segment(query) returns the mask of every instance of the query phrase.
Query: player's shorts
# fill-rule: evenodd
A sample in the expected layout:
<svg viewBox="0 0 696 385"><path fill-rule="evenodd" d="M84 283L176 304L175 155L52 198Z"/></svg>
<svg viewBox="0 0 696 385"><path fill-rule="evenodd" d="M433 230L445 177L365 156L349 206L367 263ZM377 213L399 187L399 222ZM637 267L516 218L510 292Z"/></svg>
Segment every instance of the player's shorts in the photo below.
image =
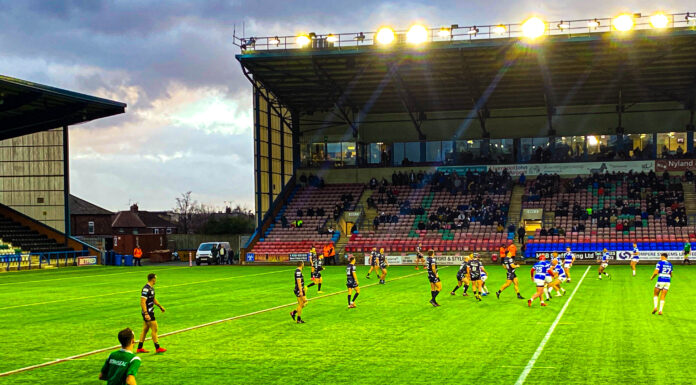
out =
<svg viewBox="0 0 696 385"><path fill-rule="evenodd" d="M464 271L459 271L457 274L457 279L458 281L462 281L464 280L466 276L466 272Z"/></svg>
<svg viewBox="0 0 696 385"><path fill-rule="evenodd" d="M543 279L536 279L535 277L534 282L537 287L543 287L545 284L545 280Z"/></svg>
<svg viewBox="0 0 696 385"><path fill-rule="evenodd" d="M359 286L354 279L350 278L348 279L346 284L347 288L352 289L356 288Z"/></svg>
<svg viewBox="0 0 696 385"><path fill-rule="evenodd" d="M601 267L605 268L609 265L608 264L607 262L603 262L599 265L601 265Z"/></svg>
<svg viewBox="0 0 696 385"><path fill-rule="evenodd" d="M150 321L156 321L155 315L153 310L153 312L143 313L142 311L141 314L142 316L144 321L148 322ZM150 316L150 320L148 321L145 318L145 316L146 314Z"/></svg>
<svg viewBox="0 0 696 385"><path fill-rule="evenodd" d="M517 277L515 272L507 272L507 280L513 281L511 280L513 280Z"/></svg>
<svg viewBox="0 0 696 385"><path fill-rule="evenodd" d="M656 286L654 287L660 290L669 290L670 286L670 282L657 282Z"/></svg>
<svg viewBox="0 0 696 385"><path fill-rule="evenodd" d="M387 268L386 264L381 264L380 263L379 268L383 270Z"/></svg>
<svg viewBox="0 0 696 385"><path fill-rule="evenodd" d="M315 279L319 279L323 277L322 276L321 273L322 272L314 270L316 271L313 273L311 273L311 278Z"/></svg>
<svg viewBox="0 0 696 385"><path fill-rule="evenodd" d="M421 254L417 254L416 257L416 259L425 259L423 255Z"/></svg>
<svg viewBox="0 0 696 385"><path fill-rule="evenodd" d="M476 281L481 280L481 276L480 274L476 275L477 274L471 274L470 278L472 282L473 281Z"/></svg>
<svg viewBox="0 0 696 385"><path fill-rule="evenodd" d="M294 289L294 291L293 291L296 297L301 297L305 296L304 292L298 289Z"/></svg>
<svg viewBox="0 0 696 385"><path fill-rule="evenodd" d="M550 276L546 276L544 280L544 282L548 283L552 282L553 278Z"/></svg>
<svg viewBox="0 0 696 385"><path fill-rule="evenodd" d="M487 279L489 277L486 275L482 275L481 278L481 279L484 283Z"/></svg>
<svg viewBox="0 0 696 385"><path fill-rule="evenodd" d="M564 266L563 264L564 269L570 269L572 266L572 262L564 262Z"/></svg>
<svg viewBox="0 0 696 385"><path fill-rule="evenodd" d="M430 283L436 283L440 282L440 278L434 275L429 274L428 277Z"/></svg>
<svg viewBox="0 0 696 385"><path fill-rule="evenodd" d="M631 261L634 262L639 262L639 257L634 256Z"/></svg>

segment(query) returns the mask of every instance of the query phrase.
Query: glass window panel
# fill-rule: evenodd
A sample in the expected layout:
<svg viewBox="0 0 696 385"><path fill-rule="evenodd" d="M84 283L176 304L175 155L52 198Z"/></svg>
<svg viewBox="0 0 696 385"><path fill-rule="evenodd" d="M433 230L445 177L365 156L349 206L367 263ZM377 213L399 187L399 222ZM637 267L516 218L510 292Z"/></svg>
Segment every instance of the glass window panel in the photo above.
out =
<svg viewBox="0 0 696 385"><path fill-rule="evenodd" d="M393 149L394 165L401 165L404 158L404 143L393 143ZM373 154L377 159L374 163L379 163L378 158L375 154L378 152L372 148L377 144L370 144L369 151L369 163L373 163Z"/></svg>
<svg viewBox="0 0 696 385"><path fill-rule="evenodd" d="M337 161L341 161L342 157L341 156L341 143L327 143L327 155L326 159L328 160Z"/></svg>
<svg viewBox="0 0 696 385"><path fill-rule="evenodd" d="M356 142L342 142L342 149L343 159L344 165L356 165Z"/></svg>
<svg viewBox="0 0 696 385"><path fill-rule="evenodd" d="M433 142L426 142L426 162L438 162L443 160L442 151L442 142L438 141Z"/></svg>
<svg viewBox="0 0 696 385"><path fill-rule="evenodd" d="M402 161L402 163L407 160L410 162L420 162L420 142L405 142L404 145L404 158Z"/></svg>

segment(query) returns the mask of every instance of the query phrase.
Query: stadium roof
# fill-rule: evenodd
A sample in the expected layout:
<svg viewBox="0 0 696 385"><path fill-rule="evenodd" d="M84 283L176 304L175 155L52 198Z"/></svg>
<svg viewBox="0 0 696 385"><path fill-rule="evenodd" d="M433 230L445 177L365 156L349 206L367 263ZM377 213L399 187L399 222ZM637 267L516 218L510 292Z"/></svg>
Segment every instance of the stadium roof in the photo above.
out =
<svg viewBox="0 0 696 385"><path fill-rule="evenodd" d="M548 36L534 44L528 44L517 38L431 42L418 49L398 44L386 48L372 45L359 47L337 48L246 51L236 57L246 73L276 95L285 106L301 112L329 110L337 106L373 113L419 112L544 107L620 104L675 102L692 109L696 94L696 30L692 27L662 30L636 30L625 36L611 32Z"/></svg>
<svg viewBox="0 0 696 385"><path fill-rule="evenodd" d="M109 116L125 113L126 104L18 79L0 75L0 140L6 139L42 131L85 122Z"/></svg>

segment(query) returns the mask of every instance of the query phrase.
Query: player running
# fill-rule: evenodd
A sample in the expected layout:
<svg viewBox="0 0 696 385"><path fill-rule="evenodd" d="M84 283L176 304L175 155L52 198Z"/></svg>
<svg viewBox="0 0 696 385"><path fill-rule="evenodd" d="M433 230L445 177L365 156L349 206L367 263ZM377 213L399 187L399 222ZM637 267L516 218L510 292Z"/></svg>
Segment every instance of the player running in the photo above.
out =
<svg viewBox="0 0 696 385"><path fill-rule="evenodd" d="M348 290L348 296L347 296L349 308L355 308L355 301L360 293L359 284L357 278L355 262L355 257L351 256L348 261L349 262L346 269L346 277L347 281L346 285ZM351 298L354 289L355 293L352 299Z"/></svg>
<svg viewBox="0 0 696 385"><path fill-rule="evenodd" d="M366 276L367 279L370 279L370 273L379 271L378 270L378 255L377 248L373 246L370 256L370 266L371 266Z"/></svg>
<svg viewBox="0 0 696 385"><path fill-rule="evenodd" d="M531 270L531 280L535 283L536 287L536 291L528 301L528 306L531 307L533 302L536 298L540 298L541 306L547 306L544 301L543 293L546 283L547 270L548 270L546 263L546 257L542 255L539 258L538 262L534 264Z"/></svg>
<svg viewBox="0 0 696 385"><path fill-rule="evenodd" d="M633 245L632 258L630 264L632 270L632 274L635 278L636 274L636 265L638 264L639 260L639 250L637 245L634 241Z"/></svg>
<svg viewBox="0 0 696 385"><path fill-rule="evenodd" d="M502 260L502 267L506 270L507 274L507 280L496 293L497 298L499 299L501 293L508 287L512 284L514 284L514 289L517 295L517 299L524 299L521 295L519 291L519 284L518 279L514 270L519 267L514 261L514 259L509 256L509 251L507 254Z"/></svg>
<svg viewBox="0 0 696 385"><path fill-rule="evenodd" d="M566 247L566 252L564 256L563 267L567 277L567 282L571 282L571 279L570 270L574 263L576 259L574 255L571 251L571 250L570 246Z"/></svg>
<svg viewBox="0 0 696 385"><path fill-rule="evenodd" d="M485 270L483 266L478 257L478 253L474 253L473 258L469 263L468 270L468 274L471 280L471 284L474 292L474 296L478 301L482 301L481 295L482 285L481 274Z"/></svg>
<svg viewBox="0 0 696 385"><path fill-rule="evenodd" d="M608 266L608 262L610 257L609 251L605 248L604 247L602 255L599 261L598 274L598 279L600 279L601 280L603 275L609 277L609 274L605 271Z"/></svg>
<svg viewBox="0 0 696 385"><path fill-rule="evenodd" d="M421 263L422 264L425 269L425 259L422 252L422 243L418 243L417 247L416 248L416 264L415 269L418 270Z"/></svg>
<svg viewBox="0 0 696 385"><path fill-rule="evenodd" d="M551 267L552 281L547 285L551 289L556 289L556 296L560 296L565 295L566 291L565 289L561 288L561 283L565 282L567 278L565 271L560 263L556 260L551 260Z"/></svg>
<svg viewBox="0 0 696 385"><path fill-rule="evenodd" d="M661 253L661 260L656 265L656 267L650 279L652 281L657 276L658 278L657 283L654 289L654 307L652 314L658 313L658 295L659 297L659 311L658 315L662 315L665 299L670 286L673 269L672 264L667 259L667 253Z"/></svg>
<svg viewBox="0 0 696 385"><path fill-rule="evenodd" d="M380 284L385 284L385 280L387 273L387 269L389 266L388 261L384 253L384 248L381 248L379 254L378 252L378 256L379 268L381 273L380 278Z"/></svg>
<svg viewBox="0 0 696 385"><path fill-rule="evenodd" d="M295 320L297 324L305 323L301 316L303 308L307 305L306 293L304 283L304 278L302 272L304 265L304 261L299 261L297 264L297 268L294 273L294 280L295 282L294 293L297 298L298 304L295 310L293 310L290 314L293 320Z"/></svg>
<svg viewBox="0 0 696 385"><path fill-rule="evenodd" d="M324 258L323 254L319 254L310 252L310 259L311 273L310 277L313 282L306 286L311 287L317 285L318 289L317 293L323 293L321 288L323 281L321 273L324 269ZM314 248L311 249L314 250Z"/></svg>
<svg viewBox="0 0 696 385"><path fill-rule="evenodd" d="M118 333L118 339L121 344L121 349L110 354L103 366L99 375L99 380L107 381L107 385L118 384L136 385L136 376L142 360L132 352L135 341L135 336L133 332L130 328L126 328Z"/></svg>
<svg viewBox="0 0 696 385"><path fill-rule="evenodd" d="M162 353L166 352L166 349L161 347L158 342L158 325L154 313L154 305L158 306L161 312L165 313L165 308L156 300L155 295L154 287L157 278L155 273L150 273L147 277L148 281L142 289L140 303L142 316L144 321L143 328L136 353L150 353L142 347L148 331L151 331L151 336L157 353Z"/></svg>
<svg viewBox="0 0 696 385"><path fill-rule="evenodd" d="M464 286L463 292L463 296L469 296L466 292L469 286L470 282L468 275L468 265L470 260L470 256L466 256L462 262L459 269L457 273L457 279L458 283L451 292L450 294L454 296L459 287Z"/></svg>
<svg viewBox="0 0 696 385"><path fill-rule="evenodd" d="M432 249L428 252L429 254L427 260L426 259L428 274L428 279L430 283L431 291L431 297L430 304L435 307L441 306L436 300L436 298L442 289L442 284L440 280L437 268L437 263L434 255L434 251Z"/></svg>

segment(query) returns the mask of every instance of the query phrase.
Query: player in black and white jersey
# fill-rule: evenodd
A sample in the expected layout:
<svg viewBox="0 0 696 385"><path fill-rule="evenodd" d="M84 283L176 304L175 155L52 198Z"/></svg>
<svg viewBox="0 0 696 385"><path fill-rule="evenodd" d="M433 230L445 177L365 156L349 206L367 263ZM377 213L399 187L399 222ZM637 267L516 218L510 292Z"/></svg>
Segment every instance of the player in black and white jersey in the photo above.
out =
<svg viewBox="0 0 696 385"><path fill-rule="evenodd" d="M377 255L379 265L380 273L381 271L380 280L379 284L385 284L385 280L387 273L387 269L389 266L389 264L385 254L384 255L385 250L382 247Z"/></svg>
<svg viewBox="0 0 696 385"><path fill-rule="evenodd" d="M482 299L481 294L482 286L481 273L485 270L480 260L479 261L478 253L474 253L473 258L469 263L468 270L468 274L471 280L471 284L473 289L475 298L479 301L483 300Z"/></svg>
<svg viewBox="0 0 696 385"><path fill-rule="evenodd" d="M324 270L324 258L323 254L317 255L316 251L310 252L311 280L313 281L306 287L311 287L317 285L318 289L317 293L323 293L321 288L323 281L321 272ZM315 250L313 246L311 250Z"/></svg>
<svg viewBox="0 0 696 385"><path fill-rule="evenodd" d="M366 276L367 279L370 279L370 275L373 271L377 273L378 271L378 255L377 248L373 247L371 252L370 255L370 268Z"/></svg>
<svg viewBox="0 0 696 385"><path fill-rule="evenodd" d="M515 271L519 266L514 262L514 258L511 257L509 251L506 251L506 256L502 260L502 266L506 271L507 276L506 281L496 293L497 298L499 299L501 293L508 287L513 284L518 299L524 299L521 295L519 289L519 284L517 276Z"/></svg>
<svg viewBox="0 0 696 385"><path fill-rule="evenodd" d="M467 292L470 282L468 274L468 270L469 262L472 256L466 256L463 260L457 273L457 279L458 283L451 292L450 295L455 295L458 288L464 286L463 292L463 296L468 296Z"/></svg>
<svg viewBox="0 0 696 385"><path fill-rule="evenodd" d="M138 346L137 353L150 353L142 347L148 331L151 331L151 336L157 353L162 353L167 351L163 348L158 344L158 325L156 319L155 319L154 306L158 306L162 313L165 312L165 308L156 300L154 287L157 279L156 274L152 273L147 276L148 281L141 290L141 298L140 302L141 312L144 321L143 328Z"/></svg>
<svg viewBox="0 0 696 385"><path fill-rule="evenodd" d="M298 304L295 310L293 310L290 314L293 320L294 320L298 323L305 323L301 316L303 308L305 307L307 302L303 276L302 271L304 267L304 262L300 260L297 264L297 268L294 272L294 293L297 298Z"/></svg>
<svg viewBox="0 0 696 385"><path fill-rule="evenodd" d="M418 270L421 263L425 268L425 260L424 256L422 252L422 243L419 242L416 248L416 259L415 263L416 263L415 269Z"/></svg>
<svg viewBox="0 0 696 385"><path fill-rule="evenodd" d="M430 304L436 307L441 305L435 300L442 288L442 284L440 280L437 268L437 264L433 250L429 250L428 257L426 261L427 265L428 277L430 283L431 291L431 297Z"/></svg>
<svg viewBox="0 0 696 385"><path fill-rule="evenodd" d="M346 268L346 284L348 292L347 298L348 300L348 308L355 308L355 301L360 293L359 284L357 278L355 262L355 258L351 255L348 260L348 264ZM351 300L351 297L354 290L355 293Z"/></svg>

